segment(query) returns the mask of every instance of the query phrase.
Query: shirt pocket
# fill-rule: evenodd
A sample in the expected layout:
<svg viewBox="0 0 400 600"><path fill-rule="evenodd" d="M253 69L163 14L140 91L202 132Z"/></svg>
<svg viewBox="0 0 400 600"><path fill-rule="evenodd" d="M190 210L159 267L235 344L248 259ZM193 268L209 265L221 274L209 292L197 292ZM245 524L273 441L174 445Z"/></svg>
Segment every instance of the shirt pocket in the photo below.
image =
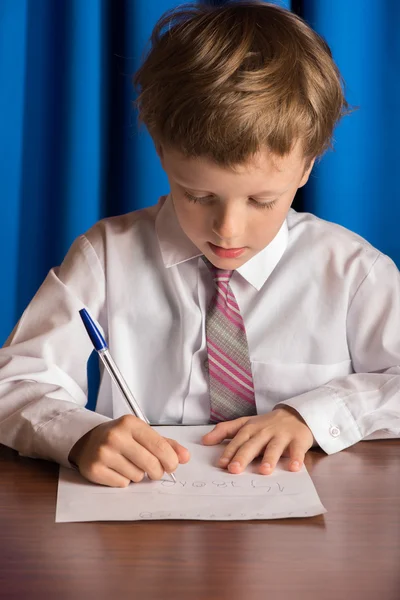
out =
<svg viewBox="0 0 400 600"><path fill-rule="evenodd" d="M350 359L338 363L326 364L296 363L268 363L251 361L257 409L259 414L270 411L278 403L317 388L326 384L335 378L345 376L354 372L352 368L352 363Z"/></svg>

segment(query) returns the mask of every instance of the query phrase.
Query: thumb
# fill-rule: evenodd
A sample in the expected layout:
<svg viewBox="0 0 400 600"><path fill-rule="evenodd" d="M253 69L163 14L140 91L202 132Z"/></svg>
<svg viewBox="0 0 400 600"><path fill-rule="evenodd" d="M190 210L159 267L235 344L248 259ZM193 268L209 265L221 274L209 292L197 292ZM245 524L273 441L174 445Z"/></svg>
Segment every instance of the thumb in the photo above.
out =
<svg viewBox="0 0 400 600"><path fill-rule="evenodd" d="M177 442L177 441L170 438L165 438L169 443L173 449L176 453L180 464L184 464L188 462L190 459L190 454L188 450L183 446Z"/></svg>
<svg viewBox="0 0 400 600"><path fill-rule="evenodd" d="M213 430L203 436L202 440L204 445L213 445L218 444L225 439L230 439L234 437L241 427L248 421L250 417L241 417L231 421L220 422L215 426Z"/></svg>

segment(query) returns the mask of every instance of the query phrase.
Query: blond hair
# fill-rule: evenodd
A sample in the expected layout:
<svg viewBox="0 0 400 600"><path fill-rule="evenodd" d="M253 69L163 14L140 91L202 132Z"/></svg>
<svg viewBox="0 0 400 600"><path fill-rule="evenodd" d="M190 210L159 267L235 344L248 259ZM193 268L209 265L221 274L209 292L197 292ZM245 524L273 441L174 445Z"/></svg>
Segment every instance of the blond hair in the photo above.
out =
<svg viewBox="0 0 400 600"><path fill-rule="evenodd" d="M286 156L300 139L306 160L320 156L331 145L334 126L349 109L343 93L343 81L326 42L299 17L289 11L272 4L254 1L231 2L218 7L203 5L182 5L165 13L156 24L151 37L151 47L141 66L133 77L138 94L136 103L139 113L139 121L145 124L154 141L176 149L188 157L207 157L221 166L229 167L244 163L264 146L279 157Z"/></svg>

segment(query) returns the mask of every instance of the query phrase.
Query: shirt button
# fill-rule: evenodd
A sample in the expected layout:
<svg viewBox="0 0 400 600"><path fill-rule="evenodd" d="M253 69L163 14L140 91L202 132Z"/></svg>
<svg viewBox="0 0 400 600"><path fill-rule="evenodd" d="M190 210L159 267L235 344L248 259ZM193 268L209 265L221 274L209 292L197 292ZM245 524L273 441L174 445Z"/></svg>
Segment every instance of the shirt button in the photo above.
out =
<svg viewBox="0 0 400 600"><path fill-rule="evenodd" d="M330 433L332 437L338 437L340 434L340 429L336 426L331 426L329 430L329 434Z"/></svg>
<svg viewBox="0 0 400 600"><path fill-rule="evenodd" d="M209 366L209 362L208 359L205 359L203 363L205 369L208 370Z"/></svg>

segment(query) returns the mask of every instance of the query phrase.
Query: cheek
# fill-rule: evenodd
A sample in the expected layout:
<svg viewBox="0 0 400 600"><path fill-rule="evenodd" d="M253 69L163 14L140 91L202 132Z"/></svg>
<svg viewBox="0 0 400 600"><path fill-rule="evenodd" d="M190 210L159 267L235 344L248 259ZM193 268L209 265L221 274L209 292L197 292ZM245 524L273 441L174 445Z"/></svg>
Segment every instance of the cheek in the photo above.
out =
<svg viewBox="0 0 400 600"><path fill-rule="evenodd" d="M182 227L186 232L190 232L194 233L202 231L206 226L206 217L204 209L200 206L187 202L187 203L182 204L176 209L176 213L179 221Z"/></svg>
<svg viewBox="0 0 400 600"><path fill-rule="evenodd" d="M179 198L174 198L174 204L175 212L180 222L185 222L190 221L191 207L190 203L183 198L177 197Z"/></svg>
<svg viewBox="0 0 400 600"><path fill-rule="evenodd" d="M193 204L187 203L187 205L184 205L182 211L182 216L185 220L185 222L192 224L196 224L201 218L201 214L197 206Z"/></svg>
<svg viewBox="0 0 400 600"><path fill-rule="evenodd" d="M262 244L271 241L279 230L285 218L285 213L283 214L277 211L265 209L266 214L259 215L259 216L252 220L250 234L256 244L258 240Z"/></svg>

